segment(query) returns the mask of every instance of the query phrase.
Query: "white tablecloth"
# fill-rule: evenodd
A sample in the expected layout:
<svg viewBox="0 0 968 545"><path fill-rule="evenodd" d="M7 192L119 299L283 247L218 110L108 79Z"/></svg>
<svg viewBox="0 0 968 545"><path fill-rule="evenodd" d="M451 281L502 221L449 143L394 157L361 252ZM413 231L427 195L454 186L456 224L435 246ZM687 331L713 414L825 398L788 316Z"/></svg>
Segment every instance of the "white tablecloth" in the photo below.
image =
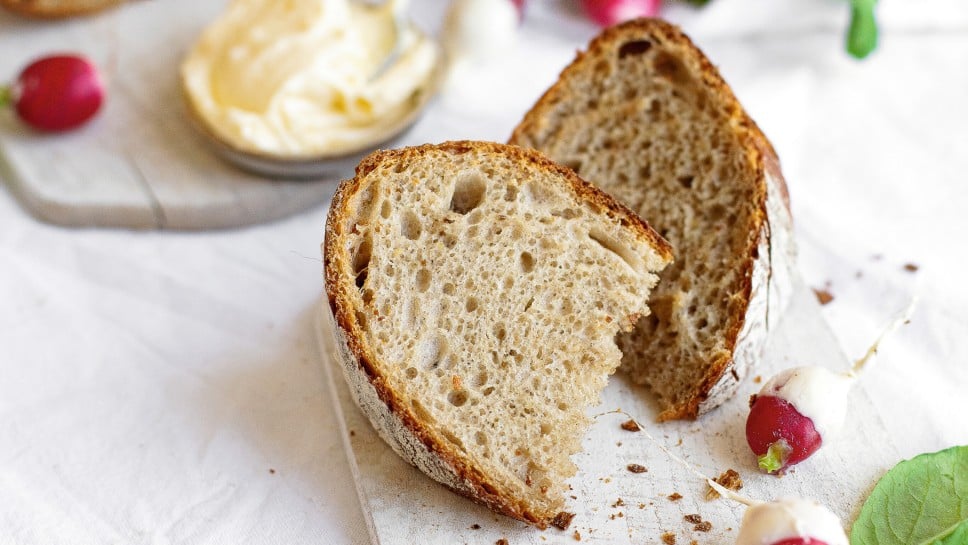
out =
<svg viewBox="0 0 968 545"><path fill-rule="evenodd" d="M368 539L313 343L313 312L321 296L319 246L326 206L277 223L234 231L191 233L70 230L42 224L25 214L7 191L0 189L0 544L180 543L291 543L364 544ZM848 59L841 46L847 14L845 3L833 0L715 0L701 12L678 6L665 13L686 28L714 61L779 151L790 187L804 278L835 295L824 311L849 354L861 355L886 319L917 293L923 298L912 324L887 341L866 381L905 457L968 442L968 285L965 281L968 179L968 6L962 0L883 1L879 9L884 30L881 49L863 63ZM460 81L412 133L411 142L466 138L505 139L516 121L594 31L567 1L533 1L516 49ZM412 11L426 28L438 28L443 2L415 0ZM2 67L12 76L14 52L4 51Z"/></svg>

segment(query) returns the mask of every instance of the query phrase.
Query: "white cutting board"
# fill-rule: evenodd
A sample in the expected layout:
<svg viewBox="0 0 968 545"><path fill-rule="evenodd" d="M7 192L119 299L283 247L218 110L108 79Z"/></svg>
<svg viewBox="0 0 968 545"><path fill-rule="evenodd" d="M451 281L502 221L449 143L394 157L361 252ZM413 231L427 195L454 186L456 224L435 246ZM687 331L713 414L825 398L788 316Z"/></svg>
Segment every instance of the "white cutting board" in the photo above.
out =
<svg viewBox="0 0 968 545"><path fill-rule="evenodd" d="M167 0L134 2L92 17L50 22L26 20L0 9L0 81L13 78L27 61L50 52L71 51L85 54L98 64L107 81L107 102L93 122L74 132L60 135L39 135L25 128L8 113L0 116L0 180L5 180L22 205L40 219L63 225L142 228L199 229L234 227L278 219L326 201L336 188L333 180L277 181L245 173L219 160L188 122L178 82L178 65L202 29L222 11L227 1Z"/></svg>
<svg viewBox="0 0 968 545"><path fill-rule="evenodd" d="M583 441L584 451L575 457L580 472L571 482L575 499L569 498L567 509L577 514L567 531L552 529L541 531L494 513L448 491L402 460L382 442L352 400L334 358L328 308L324 305L317 329L323 363L327 371L350 462L373 543L380 545L444 545L467 544L493 545L503 537L512 545L576 544L576 530L582 543L617 545L660 543L662 533L673 532L679 544L734 543L744 506L724 500L705 501L706 487L698 477L671 459L644 435L619 428L625 417L616 413L599 417ZM788 495L815 498L833 509L848 527L876 480L898 460L897 450L864 389L863 382L851 393L847 424L841 436L782 478L759 473L744 434L749 395L761 388L753 379L759 374L764 381L782 368L811 363L844 370L849 362L822 316L814 295L797 276L792 304L771 335L760 367L742 383L736 397L696 422L653 423L658 409L651 403L649 391L632 385L620 374L612 378L604 393L602 405L591 412L595 415L620 408L635 416L658 441L711 477L731 467L739 472L745 483L742 493L759 500ZM708 532L698 532L682 517L697 513L714 527ZM647 467L649 472L636 474L625 469L633 462ZM666 497L675 492L684 496L674 503Z"/></svg>

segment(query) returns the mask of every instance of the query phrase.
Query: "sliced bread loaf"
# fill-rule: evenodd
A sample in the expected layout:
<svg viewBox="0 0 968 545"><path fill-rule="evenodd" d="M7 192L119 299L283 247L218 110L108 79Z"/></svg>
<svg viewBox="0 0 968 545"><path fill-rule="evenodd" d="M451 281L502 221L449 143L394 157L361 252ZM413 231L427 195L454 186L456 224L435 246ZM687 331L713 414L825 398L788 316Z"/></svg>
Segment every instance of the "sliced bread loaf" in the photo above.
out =
<svg viewBox="0 0 968 545"><path fill-rule="evenodd" d="M0 0L0 6L22 15L40 18L60 18L86 14L101 10L121 3L126 0Z"/></svg>
<svg viewBox="0 0 968 545"><path fill-rule="evenodd" d="M561 521L566 482L577 471L569 457L578 451L589 420L584 411L597 401L608 376L620 365L621 355L614 336L650 312L645 303L659 271L672 259L668 245L644 221L607 195L535 151L493 143L453 142L373 153L358 166L355 177L340 184L329 211L324 246L325 282L344 373L357 402L381 436L396 452L437 481L494 510L541 527Z"/></svg>
<svg viewBox="0 0 968 545"><path fill-rule="evenodd" d="M624 367L637 382L650 386L664 408L659 419L695 418L729 398L760 353L769 328L778 316L790 291L788 268L793 256L786 190L773 149L707 58L676 27L659 20L639 19L606 30L589 44L521 121L509 142L539 150L591 181L647 219L674 247L677 261L663 273L650 302L654 314L640 321L633 333L619 337Z"/></svg>

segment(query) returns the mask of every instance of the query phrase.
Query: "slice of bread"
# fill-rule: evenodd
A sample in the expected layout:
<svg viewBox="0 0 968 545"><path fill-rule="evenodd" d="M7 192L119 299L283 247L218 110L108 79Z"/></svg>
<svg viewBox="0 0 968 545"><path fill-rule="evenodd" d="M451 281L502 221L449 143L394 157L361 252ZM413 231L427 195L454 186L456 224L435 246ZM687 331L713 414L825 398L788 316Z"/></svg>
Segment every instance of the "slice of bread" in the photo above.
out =
<svg viewBox="0 0 968 545"><path fill-rule="evenodd" d="M39 18L62 18L86 14L102 10L120 4L126 0L0 0L0 6L19 14Z"/></svg>
<svg viewBox="0 0 968 545"><path fill-rule="evenodd" d="M324 246L325 282L344 374L356 401L384 440L400 455L440 483L496 511L543 528L550 524L567 525L563 510L567 479L577 471L569 457L580 450L580 441L590 422L584 411L597 402L608 377L622 360L614 337L648 312L646 300L659 272L671 259L670 247L646 223L615 200L537 152L503 144L472 142L449 143L373 153L358 166L355 177L340 184L329 211Z"/></svg>
<svg viewBox="0 0 968 545"><path fill-rule="evenodd" d="M662 406L660 420L694 418L727 400L760 354L768 331L788 299L793 248L786 189L773 148L743 109L711 63L678 28L659 20L639 19L603 31L564 71L513 132L511 143L540 150L617 198L650 222L674 246L677 262L664 271L651 299L652 315L618 341L624 353L623 367L636 382L650 386Z"/></svg>

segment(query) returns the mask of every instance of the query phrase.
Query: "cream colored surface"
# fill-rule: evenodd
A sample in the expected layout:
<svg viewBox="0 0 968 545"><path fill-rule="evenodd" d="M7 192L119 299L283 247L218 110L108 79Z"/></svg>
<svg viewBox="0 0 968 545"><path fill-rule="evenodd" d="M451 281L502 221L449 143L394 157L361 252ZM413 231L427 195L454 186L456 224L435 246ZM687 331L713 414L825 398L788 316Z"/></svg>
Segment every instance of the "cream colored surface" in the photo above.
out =
<svg viewBox="0 0 968 545"><path fill-rule="evenodd" d="M346 153L373 145L389 136L397 123L413 111L416 97L430 85L439 55L436 44L412 26L401 35L402 53L396 63L376 78L372 79L394 47L395 29L393 14L395 0L378 7L347 0L235 0L221 17L206 29L181 66L183 84L195 113L218 138L239 150L288 157L306 157Z"/></svg>
<svg viewBox="0 0 968 545"><path fill-rule="evenodd" d="M840 521L834 513L815 501L797 498L784 498L774 502L761 503L748 507L744 515L740 530L736 540L736 545L772 545L787 538L807 537L824 542L828 545L847 545L848 541Z"/></svg>
<svg viewBox="0 0 968 545"><path fill-rule="evenodd" d="M838 433L842 427L845 419L849 392L856 380L846 375L815 366L803 366L782 371L767 382L761 391L760 395L772 395L787 401L802 415L810 419L825 444L828 437Z"/></svg>

